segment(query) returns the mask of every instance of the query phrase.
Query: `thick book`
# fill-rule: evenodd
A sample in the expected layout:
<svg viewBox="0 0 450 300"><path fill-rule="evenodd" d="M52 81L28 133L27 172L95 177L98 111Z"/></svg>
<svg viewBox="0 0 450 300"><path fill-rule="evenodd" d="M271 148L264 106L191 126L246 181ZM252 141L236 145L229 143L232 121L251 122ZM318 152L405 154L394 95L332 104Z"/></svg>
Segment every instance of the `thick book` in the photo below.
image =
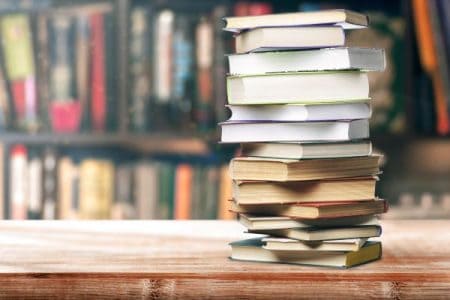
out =
<svg viewBox="0 0 450 300"><path fill-rule="evenodd" d="M270 159L247 157L238 157L231 160L230 165L230 175L232 179L238 180L294 181L344 178L352 177L376 175L379 171L379 166L380 155L370 155L372 156L322 159L298 160L274 159Z"/></svg>
<svg viewBox="0 0 450 300"><path fill-rule="evenodd" d="M338 240L314 241L301 241L293 239L285 238L267 237L269 238L263 238L264 245L263 248L268 250L277 251L356 251L360 250L362 246L367 242L367 238L346 239Z"/></svg>
<svg viewBox="0 0 450 300"><path fill-rule="evenodd" d="M314 227L319 228L352 226L365 225L379 225L378 218L375 216L357 216L325 219L297 219L280 216L264 216L241 213L238 217L239 222L249 230L265 230L278 229L301 228L307 228Z"/></svg>
<svg viewBox="0 0 450 300"><path fill-rule="evenodd" d="M150 162L140 162L134 169L134 195L137 217L140 219L153 219L157 218L158 212L159 191L158 187L159 181L159 169L158 164Z"/></svg>
<svg viewBox="0 0 450 300"><path fill-rule="evenodd" d="M310 50L284 51L279 51L259 53L239 54L228 55L229 69L229 73L235 75L252 75L283 72L318 71L337 70L343 70L358 69L368 71L383 71L386 65L384 49L360 48L352 48L340 47L338 48L329 48Z"/></svg>
<svg viewBox="0 0 450 300"><path fill-rule="evenodd" d="M270 143L243 143L241 146L241 151L243 156L272 158L287 159L304 159L327 158L349 157L362 156L367 156L372 154L372 145L370 141L357 141L355 142L345 142L323 143L300 143L296 142L286 143L278 143L274 142Z"/></svg>
<svg viewBox="0 0 450 300"><path fill-rule="evenodd" d="M352 201L326 202L295 204L273 204L251 205L242 205L238 204L234 201L230 201L231 205L231 209L233 212L267 216L273 216L275 215L303 219L339 218L342 217L359 216L381 214L386 212L388 208L387 201L380 199L377 200L356 202Z"/></svg>
<svg viewBox="0 0 450 300"><path fill-rule="evenodd" d="M366 15L347 10L324 10L322 11L286 13L278 14L270 14L255 16L250 16L230 17L224 18L225 24L224 30L235 32L238 32L252 28L261 27L282 27L299 26L326 25L339 26L345 29L349 29L364 28L368 26L369 20Z"/></svg>
<svg viewBox="0 0 450 300"><path fill-rule="evenodd" d="M77 215L78 207L74 206L74 202L73 195L74 197L73 188L79 188L74 186L74 179L76 171L76 166L73 161L69 156L65 156L59 159L57 169L57 178L58 192L57 190L58 198L57 212L58 219L76 219Z"/></svg>
<svg viewBox="0 0 450 300"><path fill-rule="evenodd" d="M377 179L373 177L365 178L347 178L339 180L319 180L279 182L267 181L235 181L233 184L233 199L239 204L273 204L294 203L317 202L342 201L352 201L371 200L375 198L375 187Z"/></svg>
<svg viewBox="0 0 450 300"><path fill-rule="evenodd" d="M80 184L79 182L80 198L79 207L80 218L85 219L109 219L111 216L111 211L113 203L114 179L114 166L112 162L108 160L92 159L84 159L80 165Z"/></svg>
<svg viewBox="0 0 450 300"><path fill-rule="evenodd" d="M311 105L294 104L284 105L230 105L226 106L231 110L231 116L228 121L263 121L267 120L274 121L290 121L294 122L303 121L324 121L343 120L366 119L370 118L371 114L371 108L369 102L357 102L353 103L339 103L333 104Z"/></svg>
<svg viewBox="0 0 450 300"><path fill-rule="evenodd" d="M27 184L27 200L28 219L41 219L42 205L42 199L43 201L42 192L42 179L43 163L41 158L39 154L36 150L30 150L28 165Z"/></svg>
<svg viewBox="0 0 450 300"><path fill-rule="evenodd" d="M236 36L235 41L236 49L236 53L260 52L269 51L320 48L345 46L345 38L344 29L337 27L329 27L321 26L319 27L300 27L278 28L274 27L266 28L258 28L243 32Z"/></svg>
<svg viewBox="0 0 450 300"><path fill-rule="evenodd" d="M28 150L23 144L13 145L10 151L9 164L10 175L9 182L9 218L15 220L22 220L27 219L27 186L28 164Z"/></svg>
<svg viewBox="0 0 450 300"><path fill-rule="evenodd" d="M251 231L252 233L263 234L271 236L287 238L305 241L313 241L336 240L347 239L362 238L379 237L382 231L380 226L376 225L366 225L364 226L356 226L333 228L296 228L284 229L262 230L257 230Z"/></svg>
<svg viewBox="0 0 450 300"><path fill-rule="evenodd" d="M382 253L381 242L367 242L360 250L356 251L285 251L269 250L264 248L264 242L260 239L251 239L234 242L230 244L232 250L231 259L243 261L249 261L294 264L320 266L347 268L379 259Z"/></svg>
<svg viewBox="0 0 450 300"><path fill-rule="evenodd" d="M369 138L369 123L368 119L361 119L359 120L319 121L309 122L272 122L268 121L264 122L257 122L231 121L220 123L221 129L221 143L228 143L265 142L317 142L346 141L364 139Z"/></svg>
<svg viewBox="0 0 450 300"><path fill-rule="evenodd" d="M44 149L43 156L43 179L42 183L43 201L43 207L42 218L48 220L53 220L57 218L57 210L58 188L57 168L58 158L58 153L56 149L52 147L48 147Z"/></svg>
<svg viewBox="0 0 450 300"><path fill-rule="evenodd" d="M332 103L356 101L361 101L369 98L369 83L367 73L358 71L324 71L320 72L302 72L274 73L261 75L227 76L227 88L228 104L236 105L255 104L305 104Z"/></svg>

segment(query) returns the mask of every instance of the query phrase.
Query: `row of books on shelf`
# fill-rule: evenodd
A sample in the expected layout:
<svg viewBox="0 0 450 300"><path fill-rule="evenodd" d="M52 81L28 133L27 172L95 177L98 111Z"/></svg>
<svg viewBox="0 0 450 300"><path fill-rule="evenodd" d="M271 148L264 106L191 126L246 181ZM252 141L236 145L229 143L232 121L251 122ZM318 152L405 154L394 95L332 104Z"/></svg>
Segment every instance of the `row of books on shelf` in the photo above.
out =
<svg viewBox="0 0 450 300"><path fill-rule="evenodd" d="M227 219L233 218L232 214L228 212L225 205L231 196L231 181L228 177L227 167L222 165L192 162L176 162L168 160L133 160L125 162L118 162L113 159L72 156L65 153L60 153L54 148L33 148L18 144L6 150L3 170L8 170L10 175L2 180L2 195L0 203L0 217L12 219L214 219L218 218Z"/></svg>
<svg viewBox="0 0 450 300"><path fill-rule="evenodd" d="M128 12L128 24L120 24L116 16L116 7L111 3L100 3L53 7L32 2L35 6L3 11L0 16L1 57L0 78L0 128L35 132L41 130L58 132L99 131L115 131L119 122L124 122L129 129L136 132L144 132L153 128L208 129L215 128L215 122L227 118L227 112L220 108L225 104L225 54L230 52L230 45L220 29L221 19L231 12L231 6L217 5L204 12L181 12L170 9L157 9L151 4L132 5ZM271 12L271 6L266 3L252 2L238 2L234 10L239 14L258 14ZM127 112L119 117L119 101L119 87L125 79L128 92L126 98ZM125 52L121 50L117 33L124 30L128 39ZM120 69L119 58L127 55L127 70Z"/></svg>
<svg viewBox="0 0 450 300"><path fill-rule="evenodd" d="M7 11L0 16L1 55L0 82L0 127L6 129L12 128L34 132L51 128L56 132L73 132L89 128L98 131L104 131L115 126L115 111L117 107L116 72L115 66L116 56L116 31L113 7L107 3L61 8L39 7L35 9Z"/></svg>

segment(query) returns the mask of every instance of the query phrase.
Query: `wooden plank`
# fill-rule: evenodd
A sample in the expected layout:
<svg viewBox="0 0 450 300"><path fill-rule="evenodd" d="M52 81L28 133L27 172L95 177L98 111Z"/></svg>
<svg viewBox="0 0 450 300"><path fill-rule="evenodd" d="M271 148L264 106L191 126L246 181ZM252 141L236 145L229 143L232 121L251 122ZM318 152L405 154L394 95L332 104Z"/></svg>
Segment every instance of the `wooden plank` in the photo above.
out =
<svg viewBox="0 0 450 300"><path fill-rule="evenodd" d="M228 242L249 236L242 233L243 227L232 221L94 221L84 222L56 221L0 222L0 298L18 297L45 298L55 295L69 299L84 296L106 298L198 298L207 295L211 298L235 297L248 298L294 298L337 298L341 297L375 298L447 298L450 293L450 242L449 221L402 221L386 220L382 222L383 228L383 260L347 270L232 261L228 259L230 252Z"/></svg>

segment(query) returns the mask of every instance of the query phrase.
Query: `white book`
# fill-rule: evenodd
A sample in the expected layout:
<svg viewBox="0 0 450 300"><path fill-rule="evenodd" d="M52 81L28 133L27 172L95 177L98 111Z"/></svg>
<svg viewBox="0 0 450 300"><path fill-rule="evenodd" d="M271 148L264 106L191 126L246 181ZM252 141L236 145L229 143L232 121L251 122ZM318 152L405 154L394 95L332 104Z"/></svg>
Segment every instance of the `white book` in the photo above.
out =
<svg viewBox="0 0 450 300"><path fill-rule="evenodd" d="M311 50L291 51L281 51L243 54L234 54L228 56L229 66L229 73L239 75L253 75L280 72L318 71L359 69L369 71L383 71L386 65L385 58L385 54L383 49L360 48L343 48L328 48Z"/></svg>
<svg viewBox="0 0 450 300"><path fill-rule="evenodd" d="M338 227L362 225L379 225L378 218L373 215L334 218L312 219L296 219L288 217L278 216L265 216L240 213L238 217L239 222L249 230L259 230L282 229L296 228L325 227Z"/></svg>
<svg viewBox="0 0 450 300"><path fill-rule="evenodd" d="M371 117L371 108L369 102L358 102L354 103L343 103L333 104L311 105L291 104L293 105L230 105L226 106L231 110L231 118L227 121L263 121L267 120L272 121L316 121L339 120L366 119Z"/></svg>
<svg viewBox="0 0 450 300"><path fill-rule="evenodd" d="M243 32L235 38L235 46L236 53L241 53L265 51L316 48L321 48L343 46L345 45L345 37L344 30L340 27L298 27L280 28L272 27L270 28L259 28Z"/></svg>
<svg viewBox="0 0 450 300"><path fill-rule="evenodd" d="M328 141L347 141L357 139L365 139L369 137L369 123L367 119L361 119L363 120L324 122L284 122L248 123L226 122L220 124L222 129L221 142L226 143L263 142L268 142L297 141L301 142Z"/></svg>
<svg viewBox="0 0 450 300"><path fill-rule="evenodd" d="M372 154L372 146L370 141L359 141L357 142L309 143L274 143L245 143L241 145L242 153L243 156L288 159L304 159L327 158L344 157L367 156Z"/></svg>
<svg viewBox="0 0 450 300"><path fill-rule="evenodd" d="M337 72L307 72L285 73L270 74L255 76L231 76L227 77L227 90L228 104L235 105L258 104L304 104L335 103L350 102L354 101L361 102L362 100L369 99L369 83L367 73L356 71L339 71Z"/></svg>
<svg viewBox="0 0 450 300"><path fill-rule="evenodd" d="M262 15L254 16L230 17L224 18L226 24L224 30L235 32L239 32L247 29L259 27L278 27L299 26L326 25L339 26L345 29L351 29L364 28L368 26L369 21L366 15L347 10L337 9L335 10L326 10L307 12L300 12Z"/></svg>

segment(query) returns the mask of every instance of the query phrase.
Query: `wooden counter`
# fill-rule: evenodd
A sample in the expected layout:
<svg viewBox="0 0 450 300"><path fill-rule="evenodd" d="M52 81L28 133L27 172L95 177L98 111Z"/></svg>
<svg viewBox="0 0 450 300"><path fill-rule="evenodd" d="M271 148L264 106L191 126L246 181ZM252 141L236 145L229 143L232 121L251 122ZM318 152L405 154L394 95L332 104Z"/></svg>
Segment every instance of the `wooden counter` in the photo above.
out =
<svg viewBox="0 0 450 300"><path fill-rule="evenodd" d="M236 297L252 299L259 298L351 298L380 298L405 299L450 298L450 221L401 221L387 220L382 222L383 230L383 259L379 261L347 270L232 261L227 258L231 252L227 242L247 237L242 233L243 227L236 222L224 221L29 221L22 222L0 221L0 298L48 298L52 296L69 299L79 299L82 295L97 298L178 298L185 299L207 297L211 298Z"/></svg>

